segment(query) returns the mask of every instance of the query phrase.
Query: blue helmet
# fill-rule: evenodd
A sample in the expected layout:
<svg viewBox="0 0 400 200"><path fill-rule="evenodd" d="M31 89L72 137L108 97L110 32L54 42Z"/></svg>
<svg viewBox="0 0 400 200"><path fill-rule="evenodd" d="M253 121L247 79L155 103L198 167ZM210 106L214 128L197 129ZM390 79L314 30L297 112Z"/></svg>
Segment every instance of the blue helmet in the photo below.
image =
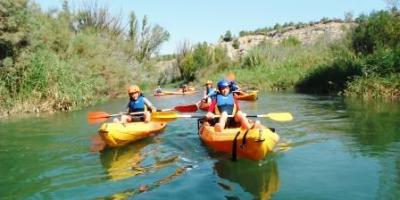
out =
<svg viewBox="0 0 400 200"><path fill-rule="evenodd" d="M221 88L229 87L230 86L230 82L226 80L220 80L217 85L218 85L218 89L223 89Z"/></svg>

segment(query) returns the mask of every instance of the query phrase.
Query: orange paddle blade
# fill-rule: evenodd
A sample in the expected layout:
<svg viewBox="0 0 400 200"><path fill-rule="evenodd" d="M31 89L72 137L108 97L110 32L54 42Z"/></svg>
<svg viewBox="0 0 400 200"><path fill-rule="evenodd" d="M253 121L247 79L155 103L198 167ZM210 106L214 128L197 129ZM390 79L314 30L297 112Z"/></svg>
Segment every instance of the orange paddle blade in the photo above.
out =
<svg viewBox="0 0 400 200"><path fill-rule="evenodd" d="M95 119L102 118L106 118L110 117L110 114L109 114L105 112L89 112L88 115L88 119Z"/></svg>
<svg viewBox="0 0 400 200"><path fill-rule="evenodd" d="M195 112L199 109L198 108L196 104L192 104L190 105L176 106L174 109L179 112Z"/></svg>
<svg viewBox="0 0 400 200"><path fill-rule="evenodd" d="M88 123L90 124L99 123L107 120L111 115L105 112L89 112L88 115Z"/></svg>

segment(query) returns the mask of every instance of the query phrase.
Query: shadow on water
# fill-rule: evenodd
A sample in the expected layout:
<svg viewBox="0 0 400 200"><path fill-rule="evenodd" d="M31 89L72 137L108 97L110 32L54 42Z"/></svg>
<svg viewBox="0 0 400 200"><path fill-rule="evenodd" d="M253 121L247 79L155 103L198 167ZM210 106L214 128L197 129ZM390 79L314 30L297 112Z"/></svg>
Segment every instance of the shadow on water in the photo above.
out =
<svg viewBox="0 0 400 200"><path fill-rule="evenodd" d="M235 188L235 184L239 184L242 189L246 192L250 193L254 199L271 199L274 193L278 191L281 184L279 177L277 160L272 156L261 162L257 162L246 160L241 160L237 162L233 162L229 160L223 160L221 159L216 162L214 166L214 169L217 175L221 178L218 183L222 189L227 191L226 198L229 199L242 199L234 193L237 192L237 188Z"/></svg>

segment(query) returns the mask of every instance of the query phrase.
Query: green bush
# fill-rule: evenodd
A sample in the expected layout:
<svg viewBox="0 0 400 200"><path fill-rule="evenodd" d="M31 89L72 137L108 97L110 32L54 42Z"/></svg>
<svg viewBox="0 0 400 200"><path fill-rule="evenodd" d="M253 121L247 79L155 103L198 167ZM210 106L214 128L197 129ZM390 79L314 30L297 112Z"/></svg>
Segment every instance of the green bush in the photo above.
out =
<svg viewBox="0 0 400 200"><path fill-rule="evenodd" d="M365 57L365 67L364 71L369 74L372 73L380 74L381 75L385 75L393 73L400 73L400 46L394 49L386 48L380 48L373 53Z"/></svg>
<svg viewBox="0 0 400 200"><path fill-rule="evenodd" d="M345 91L345 96L357 96L362 97L366 99L370 99L383 98L396 100L400 100L400 74L392 74L383 77L376 74L373 74L367 77L365 76L357 77L355 80L348 84L348 86Z"/></svg>
<svg viewBox="0 0 400 200"><path fill-rule="evenodd" d="M364 54L368 54L373 53L375 49L382 48L395 48L399 46L400 42L400 14L396 11L392 12L388 11L378 11L380 12L375 12L368 16L363 15L356 19L358 25L352 33L353 42L352 43L353 49L357 52Z"/></svg>
<svg viewBox="0 0 400 200"><path fill-rule="evenodd" d="M309 73L300 81L296 83L295 87L298 92L310 93L325 94L336 94L340 92L344 91L348 83L352 81L356 77L362 75L362 70L363 66L361 62L357 60L345 59L335 59L332 63L323 65L313 70Z"/></svg>
<svg viewBox="0 0 400 200"><path fill-rule="evenodd" d="M233 38L232 35L231 31L228 30L223 37L223 41L228 42L232 41Z"/></svg>
<svg viewBox="0 0 400 200"><path fill-rule="evenodd" d="M284 46L296 46L301 45L301 41L294 36L289 36L289 37L282 40L281 43Z"/></svg>

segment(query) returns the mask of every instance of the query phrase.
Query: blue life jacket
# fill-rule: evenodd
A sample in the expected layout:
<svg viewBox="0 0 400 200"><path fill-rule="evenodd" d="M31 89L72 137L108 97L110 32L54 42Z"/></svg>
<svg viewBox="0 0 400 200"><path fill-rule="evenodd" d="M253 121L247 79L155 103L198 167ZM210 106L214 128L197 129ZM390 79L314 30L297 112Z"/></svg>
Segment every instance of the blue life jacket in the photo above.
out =
<svg viewBox="0 0 400 200"><path fill-rule="evenodd" d="M218 93L216 96L217 103L216 106L215 113L218 114L219 114L225 111L228 115L235 114L236 112L236 107L233 94L231 91L227 96L223 96L222 94Z"/></svg>
<svg viewBox="0 0 400 200"><path fill-rule="evenodd" d="M147 109L144 102L144 96L139 96L137 100L135 100L132 98L130 98L130 100L128 104L129 112L142 112L146 110L147 110Z"/></svg>
<svg viewBox="0 0 400 200"><path fill-rule="evenodd" d="M214 88L207 88L206 93L206 95L212 94L209 96L211 99L215 99L216 95L215 92L216 94L216 89Z"/></svg>

